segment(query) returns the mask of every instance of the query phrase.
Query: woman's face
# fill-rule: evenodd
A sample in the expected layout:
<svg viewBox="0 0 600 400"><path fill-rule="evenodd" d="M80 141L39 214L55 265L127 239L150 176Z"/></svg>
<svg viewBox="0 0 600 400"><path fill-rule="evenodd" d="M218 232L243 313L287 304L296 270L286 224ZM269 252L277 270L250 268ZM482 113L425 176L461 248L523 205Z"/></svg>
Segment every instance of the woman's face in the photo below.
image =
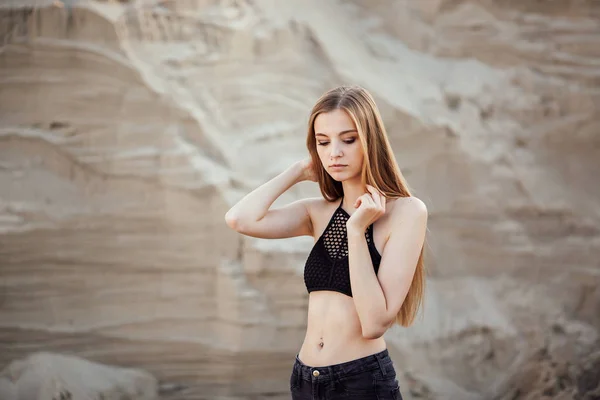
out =
<svg viewBox="0 0 600 400"><path fill-rule="evenodd" d="M354 178L360 177L364 157L362 148L356 127L353 121L345 111L340 109L337 109L330 112L318 114L314 122L314 129L316 141L316 146L319 157L324 168L335 181L343 181Z"/></svg>

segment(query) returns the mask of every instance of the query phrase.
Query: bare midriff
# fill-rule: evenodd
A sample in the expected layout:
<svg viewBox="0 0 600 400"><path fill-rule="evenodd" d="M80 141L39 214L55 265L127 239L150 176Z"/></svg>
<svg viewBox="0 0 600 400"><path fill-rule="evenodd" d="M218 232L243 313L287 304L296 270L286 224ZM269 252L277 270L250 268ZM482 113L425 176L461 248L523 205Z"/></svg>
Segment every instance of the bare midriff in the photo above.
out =
<svg viewBox="0 0 600 400"><path fill-rule="evenodd" d="M307 329L305 338L298 355L299 359L305 364L313 367L332 365L350 361L382 351L387 347L383 337L375 339L367 339L363 337L358 315L352 298L341 293L330 291L316 291L309 294Z"/></svg>

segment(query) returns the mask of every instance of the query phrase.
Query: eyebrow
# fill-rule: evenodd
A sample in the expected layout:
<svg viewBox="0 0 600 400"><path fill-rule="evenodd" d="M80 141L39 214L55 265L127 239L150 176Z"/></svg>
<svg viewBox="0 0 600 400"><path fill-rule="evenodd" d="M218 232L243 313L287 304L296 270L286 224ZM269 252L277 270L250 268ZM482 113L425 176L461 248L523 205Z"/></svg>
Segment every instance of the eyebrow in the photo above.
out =
<svg viewBox="0 0 600 400"><path fill-rule="evenodd" d="M350 130L345 130L338 133L339 137L340 136L344 134L353 132L357 132L357 130L355 129L348 129ZM327 136L326 134L322 133L316 133L315 136Z"/></svg>

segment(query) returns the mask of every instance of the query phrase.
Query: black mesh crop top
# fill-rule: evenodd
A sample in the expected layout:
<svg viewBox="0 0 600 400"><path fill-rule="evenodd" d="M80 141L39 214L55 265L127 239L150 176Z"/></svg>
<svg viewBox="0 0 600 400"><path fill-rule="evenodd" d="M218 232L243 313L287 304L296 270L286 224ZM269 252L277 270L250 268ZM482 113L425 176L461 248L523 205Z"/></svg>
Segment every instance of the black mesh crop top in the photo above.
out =
<svg viewBox="0 0 600 400"><path fill-rule="evenodd" d="M346 223L350 216L341 206L343 202L343 197L323 233L314 245L305 264L304 273L304 280L308 292L323 290L336 291L352 297L348 258L348 241L346 227ZM377 275L381 257L374 244L373 237L373 225L370 225L365 233L366 239L374 269Z"/></svg>

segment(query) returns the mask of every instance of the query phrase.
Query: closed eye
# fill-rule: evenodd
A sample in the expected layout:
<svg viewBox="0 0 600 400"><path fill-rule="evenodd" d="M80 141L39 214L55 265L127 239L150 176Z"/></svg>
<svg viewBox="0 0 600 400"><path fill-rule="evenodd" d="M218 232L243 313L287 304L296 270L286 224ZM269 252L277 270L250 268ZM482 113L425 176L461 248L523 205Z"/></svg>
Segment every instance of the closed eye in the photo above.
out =
<svg viewBox="0 0 600 400"><path fill-rule="evenodd" d="M318 145L323 146L325 146L329 144L331 142L325 141L317 141ZM345 143L350 144L354 143L355 142L355 138L351 138L351 139L344 140Z"/></svg>

